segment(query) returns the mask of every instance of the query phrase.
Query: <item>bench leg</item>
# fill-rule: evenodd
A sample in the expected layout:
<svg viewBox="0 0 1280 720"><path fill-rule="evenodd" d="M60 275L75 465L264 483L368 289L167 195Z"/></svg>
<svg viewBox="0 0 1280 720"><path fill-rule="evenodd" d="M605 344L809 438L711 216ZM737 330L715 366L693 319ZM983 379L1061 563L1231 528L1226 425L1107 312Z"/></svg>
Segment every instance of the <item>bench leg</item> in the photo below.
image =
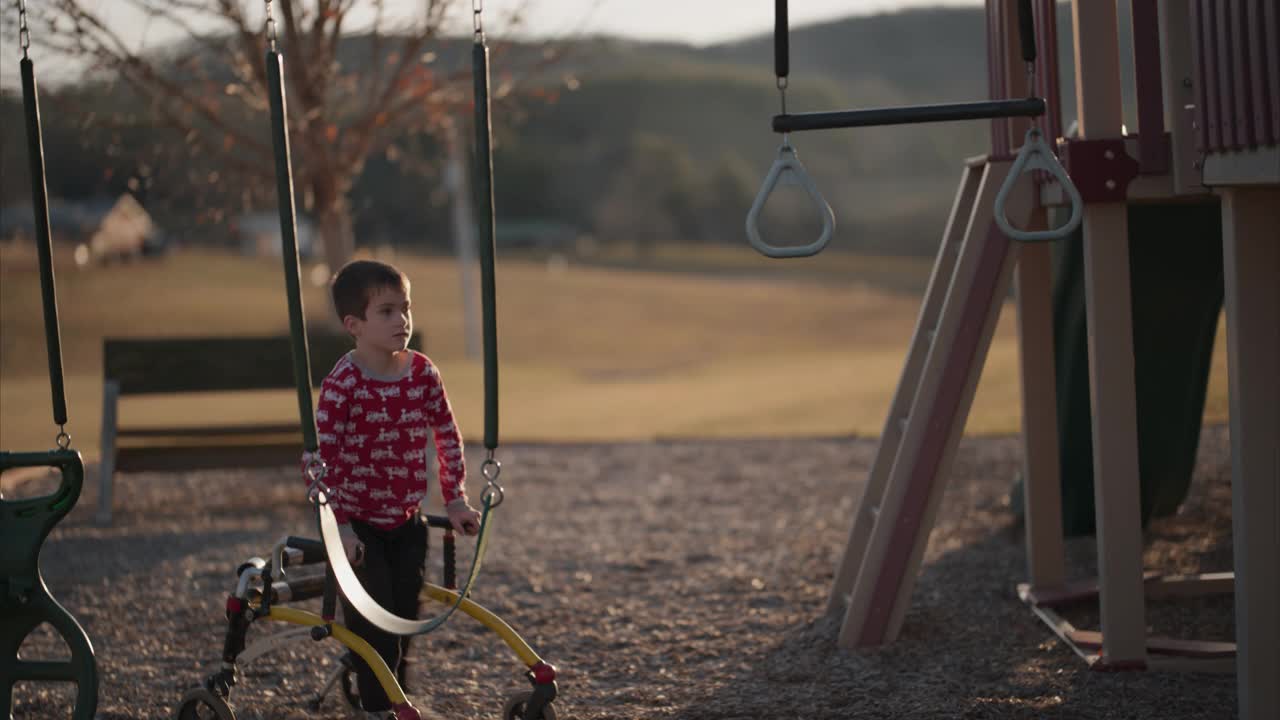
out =
<svg viewBox="0 0 1280 720"><path fill-rule="evenodd" d="M111 524L112 506L112 491L113 477L115 469L119 388L119 382L106 378L104 385L103 410L101 432L101 453L99 477L99 502L96 518L97 524L106 525Z"/></svg>

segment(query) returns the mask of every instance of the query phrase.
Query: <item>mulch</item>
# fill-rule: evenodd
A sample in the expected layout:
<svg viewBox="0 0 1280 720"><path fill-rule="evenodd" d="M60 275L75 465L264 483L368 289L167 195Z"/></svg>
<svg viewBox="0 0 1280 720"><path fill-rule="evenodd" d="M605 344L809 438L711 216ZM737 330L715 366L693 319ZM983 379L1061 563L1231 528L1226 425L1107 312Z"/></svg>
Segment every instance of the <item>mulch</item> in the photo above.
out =
<svg viewBox="0 0 1280 720"><path fill-rule="evenodd" d="M499 451L508 499L498 511L490 552L473 598L505 618L560 672L559 718L725 720L768 718L1226 718L1236 715L1235 680L1231 675L1091 671L1017 600L1014 588L1026 575L1026 556L1008 494L1022 459L1018 438L966 438L961 444L900 639L882 648L846 652L835 646L836 626L823 616L833 574L877 444L866 438L725 440L510 446ZM239 562L267 552L285 534L316 536L297 471L279 470L123 475L116 480L116 521L108 528L93 525L94 487L46 541L41 567L52 592L83 624L95 645L100 671L99 718L171 718L183 694L218 667L224 625L223 606ZM497 718L507 693L527 688L522 667L501 642L469 618L457 617L442 630L414 641L408 688L426 718ZM1145 534L1147 568L1184 574L1231 568L1229 443L1225 426L1204 431L1190 497L1176 516L1154 521ZM337 645L301 640L248 666L231 699L238 718L352 718L336 691L314 712L306 707L337 663ZM1149 602L1147 622L1153 632L1197 639L1232 640L1232 599L1220 597ZM12 712L15 720L67 717L67 687L20 683ZM1067 541L1067 562L1073 579L1096 574L1095 542L1082 538ZM51 632L31 635L23 654L57 653ZM1070 615L1082 627L1096 621L1096 609L1086 605ZM254 627L251 638L278 628ZM38 493L42 478L21 493Z"/></svg>

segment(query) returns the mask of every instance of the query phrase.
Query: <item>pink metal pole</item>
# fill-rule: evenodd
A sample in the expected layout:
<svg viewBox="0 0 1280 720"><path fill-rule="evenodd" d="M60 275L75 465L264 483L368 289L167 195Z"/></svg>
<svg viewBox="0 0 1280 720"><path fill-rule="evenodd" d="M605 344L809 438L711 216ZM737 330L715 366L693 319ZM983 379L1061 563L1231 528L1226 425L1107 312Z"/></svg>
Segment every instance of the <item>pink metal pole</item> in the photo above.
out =
<svg viewBox="0 0 1280 720"><path fill-rule="evenodd" d="M1207 77L1208 77L1205 47L1205 32L1202 3L1197 0L1190 0L1189 4L1190 8L1193 50L1192 56L1193 81L1196 94L1196 131L1197 142L1196 149L1202 153L1207 152L1210 146Z"/></svg>
<svg viewBox="0 0 1280 720"><path fill-rule="evenodd" d="M1038 57L1037 80L1041 95L1046 101L1047 109L1040 126L1042 131L1051 144L1063 135L1063 117L1060 86L1058 55L1058 45L1055 0L1037 0L1038 6L1036 10L1038 42Z"/></svg>
<svg viewBox="0 0 1280 720"><path fill-rule="evenodd" d="M1005 85L1003 81L1004 37L1001 7L1004 0L986 0L985 6L987 19L987 58L989 93L990 99L1005 99L1007 95ZM991 154L996 157L1006 157L1011 153L1008 138L1008 121L1001 118L991 120Z"/></svg>

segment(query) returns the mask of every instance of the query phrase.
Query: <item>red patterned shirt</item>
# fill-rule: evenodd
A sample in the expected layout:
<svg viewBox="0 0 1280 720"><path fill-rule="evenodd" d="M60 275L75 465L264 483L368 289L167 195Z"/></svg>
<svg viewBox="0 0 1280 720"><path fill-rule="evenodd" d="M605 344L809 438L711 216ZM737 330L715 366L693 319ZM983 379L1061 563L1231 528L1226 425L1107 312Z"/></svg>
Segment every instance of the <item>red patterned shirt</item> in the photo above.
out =
<svg viewBox="0 0 1280 720"><path fill-rule="evenodd" d="M440 485L445 504L465 497L463 485L465 474L462 439L456 424L438 370L425 355L412 350L408 369L399 378L380 378L359 367L349 354L342 357L322 383L316 413L319 451L328 469L325 479L338 523L354 518L389 530L402 524L414 514L427 492L427 458L430 435L434 431Z"/></svg>

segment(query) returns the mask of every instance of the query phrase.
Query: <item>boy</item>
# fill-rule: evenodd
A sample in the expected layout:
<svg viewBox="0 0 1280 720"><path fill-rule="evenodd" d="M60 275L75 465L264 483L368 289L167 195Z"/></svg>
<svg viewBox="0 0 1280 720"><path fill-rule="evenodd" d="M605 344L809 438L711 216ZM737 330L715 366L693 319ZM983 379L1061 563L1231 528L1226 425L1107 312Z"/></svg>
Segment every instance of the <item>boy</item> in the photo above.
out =
<svg viewBox="0 0 1280 720"><path fill-rule="evenodd" d="M354 338L356 348L341 358L322 383L315 416L320 454L328 470L325 477L344 546L364 587L378 603L397 616L417 618L426 552L426 532L419 518L419 504L426 497L428 437L434 431L440 484L448 517L458 533L476 535L480 514L469 505L464 491L465 471L462 441L437 369L425 355L407 348L412 329L409 281L401 271L385 263L361 260L348 263L336 274L331 287L333 303L345 330ZM385 633L366 621L342 598L347 627L370 643L404 684L408 639ZM390 709L390 702L368 665L356 656L355 663L359 693L365 712L380 713Z"/></svg>

